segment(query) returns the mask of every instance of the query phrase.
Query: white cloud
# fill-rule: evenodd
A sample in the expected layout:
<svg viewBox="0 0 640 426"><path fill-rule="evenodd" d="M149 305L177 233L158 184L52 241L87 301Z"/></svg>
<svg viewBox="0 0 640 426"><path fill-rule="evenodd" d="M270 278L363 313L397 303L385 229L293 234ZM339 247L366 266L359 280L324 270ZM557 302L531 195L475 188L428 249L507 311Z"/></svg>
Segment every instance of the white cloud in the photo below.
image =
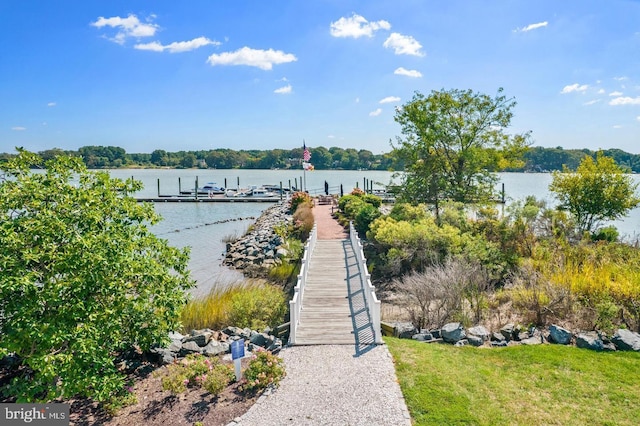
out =
<svg viewBox="0 0 640 426"><path fill-rule="evenodd" d="M130 14L126 18L118 17L112 17L108 18L100 17L96 21L89 24L97 28L110 27L118 29L118 31L114 37L109 39L119 44L123 44L128 37L133 37L137 38L154 36L159 26L150 22L144 23L141 22L136 15Z"/></svg>
<svg viewBox="0 0 640 426"><path fill-rule="evenodd" d="M378 116L382 113L382 109L380 108L377 109L369 113L369 116Z"/></svg>
<svg viewBox="0 0 640 426"><path fill-rule="evenodd" d="M560 94L565 94L573 92L583 92L587 90L589 86L587 85L580 85L577 83L574 84L565 86L562 90Z"/></svg>
<svg viewBox="0 0 640 426"><path fill-rule="evenodd" d="M613 125L612 128L617 129L623 128L623 126L621 125Z"/></svg>
<svg viewBox="0 0 640 426"><path fill-rule="evenodd" d="M614 77L614 80L619 81L623 81L629 79L625 76L620 76L618 77Z"/></svg>
<svg viewBox="0 0 640 426"><path fill-rule="evenodd" d="M424 56L424 53L420 51L422 45L416 40L411 36L406 36L399 33L392 33L383 44L384 47L393 49L395 54L398 55L404 54L416 56Z"/></svg>
<svg viewBox="0 0 640 426"><path fill-rule="evenodd" d="M56 106L56 102L50 102L46 104L48 105L46 106L50 107L54 107Z"/></svg>
<svg viewBox="0 0 640 426"><path fill-rule="evenodd" d="M619 97L623 95L623 93L618 91L614 91L614 92L609 93L609 96L613 97L616 96L614 97Z"/></svg>
<svg viewBox="0 0 640 426"><path fill-rule="evenodd" d="M248 47L244 47L233 52L226 52L209 56L207 62L213 66L220 65L240 65L253 66L265 70L271 70L274 64L278 64L298 61L295 55L282 52L271 49L267 50L252 49Z"/></svg>
<svg viewBox="0 0 640 426"><path fill-rule="evenodd" d="M640 97L633 98L629 97L618 97L614 99L612 99L608 104L614 106L619 105L640 105Z"/></svg>
<svg viewBox="0 0 640 426"><path fill-rule="evenodd" d="M292 93L292 87L290 84L286 86L284 86L275 90L274 89L274 93L281 94L288 94Z"/></svg>
<svg viewBox="0 0 640 426"><path fill-rule="evenodd" d="M389 103L393 103L398 102L402 99L401 98L393 96L388 96L379 101L380 104Z"/></svg>
<svg viewBox="0 0 640 426"><path fill-rule="evenodd" d="M585 102L583 105L587 106L592 105L599 102L601 100L592 100Z"/></svg>
<svg viewBox="0 0 640 426"><path fill-rule="evenodd" d="M603 94L606 93L604 89L599 89L597 93L599 94Z"/></svg>
<svg viewBox="0 0 640 426"><path fill-rule="evenodd" d="M394 72L395 73L393 74L406 76L414 78L420 78L423 76L422 75L419 71L415 70L408 70L402 67L398 67Z"/></svg>
<svg viewBox="0 0 640 426"><path fill-rule="evenodd" d="M381 29L388 30L392 27L389 22L382 20L373 22L369 22L363 17L354 13L351 17L341 17L338 21L330 23L330 34L335 37L349 37L358 38L362 36L372 37L374 32Z"/></svg>
<svg viewBox="0 0 640 426"><path fill-rule="evenodd" d="M19 126L15 126L11 128L11 130L16 131L25 131L26 129L26 127Z"/></svg>
<svg viewBox="0 0 640 426"><path fill-rule="evenodd" d="M360 102L360 98L358 97L355 98L355 103L359 103Z"/></svg>
<svg viewBox="0 0 640 426"><path fill-rule="evenodd" d="M336 138L335 135L330 134L329 136L328 134L328 138L331 139L335 139Z"/></svg>
<svg viewBox="0 0 640 426"><path fill-rule="evenodd" d="M163 45L158 42L153 42L141 44L136 44L133 48L141 50L148 50L157 52L161 52L166 50L172 53L177 53L189 51L208 45L213 45L218 46L222 44L220 42L203 37L199 37L189 41L174 42L167 45Z"/></svg>
<svg viewBox="0 0 640 426"><path fill-rule="evenodd" d="M635 118L638 119L636 120L640 121L640 116L639 116Z"/></svg>
<svg viewBox="0 0 640 426"><path fill-rule="evenodd" d="M542 22L536 23L528 25L524 27L516 29L515 31L518 32L526 32L537 29L545 27L549 24L546 20Z"/></svg>

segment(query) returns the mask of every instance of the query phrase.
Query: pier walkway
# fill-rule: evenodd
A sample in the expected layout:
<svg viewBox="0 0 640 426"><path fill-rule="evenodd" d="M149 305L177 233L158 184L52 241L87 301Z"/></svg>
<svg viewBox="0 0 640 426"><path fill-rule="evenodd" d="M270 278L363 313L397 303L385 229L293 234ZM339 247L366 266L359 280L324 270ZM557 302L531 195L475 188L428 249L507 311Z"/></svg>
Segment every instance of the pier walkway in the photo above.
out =
<svg viewBox="0 0 640 426"><path fill-rule="evenodd" d="M307 262L308 266L306 286L301 298L302 306L295 341L279 352L285 363L286 375L277 389L266 392L248 412L233 421L229 425L256 426L306 425L329 426L358 426L411 426L411 420L395 374L394 364L386 345L376 342L375 330L379 328L379 317L372 319L376 316L374 305L367 309L365 291L370 284L365 266L359 264L361 256L358 243L352 245L352 239L331 216L331 205L319 205L314 208L317 244Z"/></svg>
<svg viewBox="0 0 640 426"><path fill-rule="evenodd" d="M290 336L289 343L293 345L348 344L355 345L360 348L382 343L380 328L380 304L375 295L375 290L370 281L360 241L352 226L348 235L331 215L332 206L318 205L313 209L316 224L306 246L300 274L290 306L291 316Z"/></svg>

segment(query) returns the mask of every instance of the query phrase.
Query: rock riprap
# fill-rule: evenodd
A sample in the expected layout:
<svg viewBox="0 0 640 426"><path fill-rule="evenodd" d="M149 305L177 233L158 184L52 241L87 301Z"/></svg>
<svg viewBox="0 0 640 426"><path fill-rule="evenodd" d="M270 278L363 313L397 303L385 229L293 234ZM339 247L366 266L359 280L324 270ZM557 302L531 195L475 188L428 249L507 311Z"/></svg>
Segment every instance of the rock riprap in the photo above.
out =
<svg viewBox="0 0 640 426"><path fill-rule="evenodd" d="M284 240L274 231L277 227L290 225L293 221L293 217L289 212L288 202L279 202L264 211L247 233L234 242L227 244L227 252L222 264L235 269L242 270L245 275L252 276L260 276L268 269L280 263L282 258L286 257L287 253Z"/></svg>

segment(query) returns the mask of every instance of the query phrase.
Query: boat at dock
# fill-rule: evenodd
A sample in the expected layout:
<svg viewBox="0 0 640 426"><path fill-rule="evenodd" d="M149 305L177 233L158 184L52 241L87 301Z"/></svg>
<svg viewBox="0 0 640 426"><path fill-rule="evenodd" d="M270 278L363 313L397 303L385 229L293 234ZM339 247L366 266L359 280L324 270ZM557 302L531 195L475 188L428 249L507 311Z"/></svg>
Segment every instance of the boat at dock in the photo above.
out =
<svg viewBox="0 0 640 426"><path fill-rule="evenodd" d="M271 198L276 196L276 193L271 191L264 187L251 186L253 187L243 189L235 190L230 189L225 192L225 197L244 197L267 198Z"/></svg>
<svg viewBox="0 0 640 426"><path fill-rule="evenodd" d="M215 182L210 182L201 187L197 188L197 190L193 189L186 191L180 191L180 195L194 195L197 191L197 194L202 195L224 195L226 192L225 188L217 185Z"/></svg>

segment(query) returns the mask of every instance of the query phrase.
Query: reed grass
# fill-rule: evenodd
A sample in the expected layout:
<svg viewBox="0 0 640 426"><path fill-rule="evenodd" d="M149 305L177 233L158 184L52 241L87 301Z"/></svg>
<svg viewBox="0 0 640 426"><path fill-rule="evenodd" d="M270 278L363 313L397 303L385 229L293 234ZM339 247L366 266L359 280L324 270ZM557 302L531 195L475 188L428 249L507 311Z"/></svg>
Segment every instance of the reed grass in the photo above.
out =
<svg viewBox="0 0 640 426"><path fill-rule="evenodd" d="M189 301L180 315L184 333L191 330L208 328L215 330L219 330L228 326L247 327L256 330L261 330L268 326L274 327L282 323L287 310L286 295L281 288L268 284L261 280L242 280L229 284L215 284L209 294Z"/></svg>
<svg viewBox="0 0 640 426"><path fill-rule="evenodd" d="M183 327L183 331L187 332L193 329L199 329L208 328L216 330L221 329L229 325L229 319L231 312L232 303L234 296L241 293L257 287L261 285L258 281L252 280L240 280L229 284L225 283L215 283L209 294L203 297L196 298L188 302L181 314L181 320Z"/></svg>

